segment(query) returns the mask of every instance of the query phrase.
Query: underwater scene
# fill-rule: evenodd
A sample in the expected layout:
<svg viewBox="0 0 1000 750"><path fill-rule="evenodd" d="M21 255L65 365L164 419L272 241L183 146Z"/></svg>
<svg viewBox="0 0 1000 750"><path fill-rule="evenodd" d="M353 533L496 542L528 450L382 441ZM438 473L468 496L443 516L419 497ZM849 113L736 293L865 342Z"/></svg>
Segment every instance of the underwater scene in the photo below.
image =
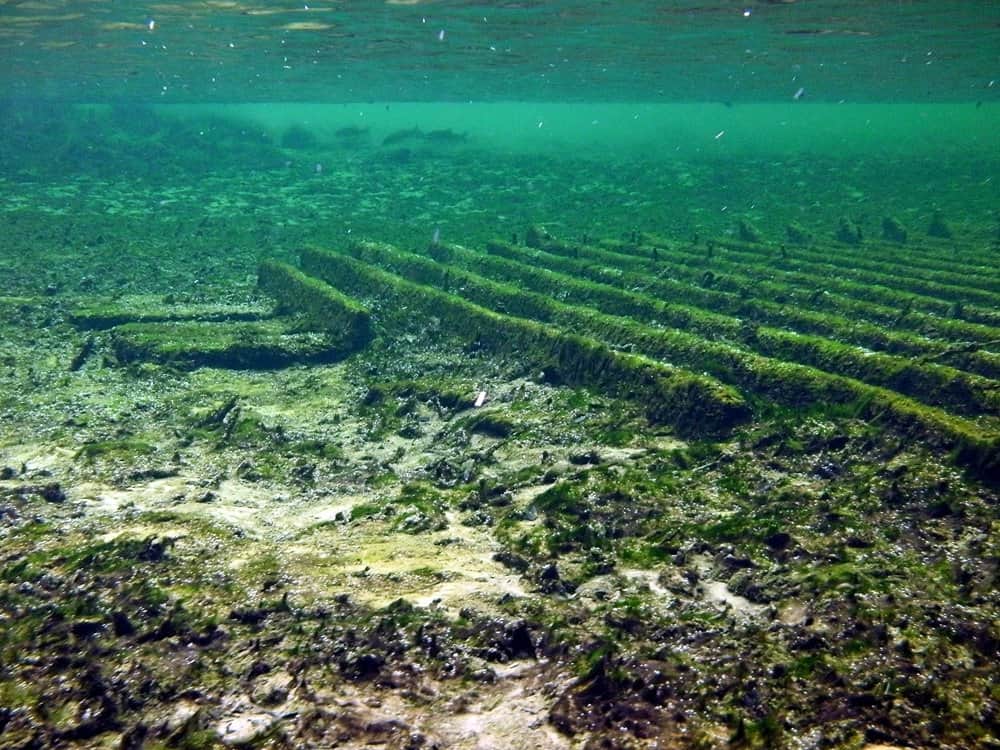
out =
<svg viewBox="0 0 1000 750"><path fill-rule="evenodd" d="M1000 748L1000 3L990 2L780 0L623 2L408 0L355 2L0 0L0 748L518 750Z"/></svg>

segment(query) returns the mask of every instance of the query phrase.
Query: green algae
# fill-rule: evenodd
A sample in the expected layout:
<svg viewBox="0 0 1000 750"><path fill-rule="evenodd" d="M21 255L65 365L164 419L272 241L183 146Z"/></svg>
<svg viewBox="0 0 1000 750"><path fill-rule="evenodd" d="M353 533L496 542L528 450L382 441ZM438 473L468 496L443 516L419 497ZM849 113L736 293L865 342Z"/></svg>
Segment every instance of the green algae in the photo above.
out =
<svg viewBox="0 0 1000 750"><path fill-rule="evenodd" d="M678 359L678 352L684 352L683 364L697 371L705 370L725 381L738 383L753 394L763 394L780 402L800 404L806 402L829 404L860 403L868 414L887 415L902 426L917 423L924 429L951 442L957 458L985 474L992 472L997 459L997 439L975 425L930 407L925 407L889 391L837 375L781 361L766 359L719 344L673 334L657 333L656 337L662 340L656 349L645 343L642 351ZM465 274L463 281L478 283L496 305L498 293L504 295L505 304L522 300L528 301L538 310L545 310L550 303ZM412 264L407 255L388 248L371 245L356 245L355 249L363 253L381 253L400 265ZM425 264L417 266L422 274L437 273L443 280L449 272L434 269ZM579 323L581 315L573 311L573 321ZM632 342L642 334L637 326ZM317 269L322 267L324 261L316 260ZM644 341L656 340L647 334ZM329 264L332 256L327 256L325 262Z"/></svg>
<svg viewBox="0 0 1000 750"><path fill-rule="evenodd" d="M224 367L239 369L265 369L282 367L297 362L330 362L348 354L341 341L320 333L300 332L280 321L235 323L193 322L127 323L112 328L112 344L119 359L124 362L154 362L179 368Z"/></svg>
<svg viewBox="0 0 1000 750"><path fill-rule="evenodd" d="M100 459L130 462L141 456L147 456L156 453L156 446L148 442L137 439L118 439L93 442L88 442L80 448L77 455L91 462Z"/></svg>
<svg viewBox="0 0 1000 750"><path fill-rule="evenodd" d="M344 256L316 250L305 250L302 263L308 271L359 294L379 294L383 299L408 300L410 316L415 305L422 305L426 314L448 321L455 333L471 338L479 345L506 351L516 348L531 359L535 367L543 371L549 363L554 364L559 378L567 383L594 384L635 395L646 402L653 420L670 421L684 428L712 431L726 430L745 417L742 402L736 394L703 377L666 367L644 358L614 351L592 339L560 332L550 327L496 313L447 294L416 285L359 263ZM390 303L382 312L389 314Z"/></svg>
<svg viewBox="0 0 1000 750"><path fill-rule="evenodd" d="M83 330L102 330L129 323L200 322L224 322L257 321L270 316L270 309L247 305L240 306L216 304L196 304L171 300L169 296L136 295L107 301L91 301L74 307L69 314L69 321L75 326Z"/></svg>
<svg viewBox="0 0 1000 750"><path fill-rule="evenodd" d="M401 486L395 495L385 495L376 502L364 502L353 505L348 513L351 521L378 519L388 521L391 530L411 534L419 534L429 531L439 531L448 527L445 514L451 505L447 494L427 483L421 482L409 482Z"/></svg>
<svg viewBox="0 0 1000 750"><path fill-rule="evenodd" d="M372 324L370 314L361 304L330 286L307 276L289 265L273 261L265 261L260 264L258 272L258 284L263 290L277 299L282 310L299 312L305 316L312 327L332 333L345 349L354 350L364 347L372 338Z"/></svg>

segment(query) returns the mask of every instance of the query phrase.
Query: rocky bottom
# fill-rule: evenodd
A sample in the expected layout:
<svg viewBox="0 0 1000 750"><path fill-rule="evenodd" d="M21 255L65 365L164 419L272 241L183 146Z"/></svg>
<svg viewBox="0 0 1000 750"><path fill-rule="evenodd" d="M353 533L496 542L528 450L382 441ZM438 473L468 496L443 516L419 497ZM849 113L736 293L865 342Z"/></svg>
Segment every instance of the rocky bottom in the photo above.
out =
<svg viewBox="0 0 1000 750"><path fill-rule="evenodd" d="M723 441L686 441L647 423L633 404L541 381L538 374L437 337L431 320L340 363L261 372L117 362L112 342L96 335L85 363L66 371L85 337L59 324L59 310L8 302L0 474L0 746L12 748L88 747L425 748L999 747L996 491L960 471L930 446L857 419L848 409L818 415L772 409Z"/></svg>

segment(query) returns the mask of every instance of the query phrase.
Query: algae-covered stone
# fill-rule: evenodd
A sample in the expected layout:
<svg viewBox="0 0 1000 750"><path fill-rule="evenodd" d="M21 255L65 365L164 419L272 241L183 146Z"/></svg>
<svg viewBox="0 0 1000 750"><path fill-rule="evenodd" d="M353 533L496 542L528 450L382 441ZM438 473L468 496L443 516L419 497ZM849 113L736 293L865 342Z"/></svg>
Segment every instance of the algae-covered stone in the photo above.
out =
<svg viewBox="0 0 1000 750"><path fill-rule="evenodd" d="M246 746L258 740L272 730L276 720L271 714L257 713L234 717L220 722L217 728L217 734L223 745L234 747Z"/></svg>
<svg viewBox="0 0 1000 750"><path fill-rule="evenodd" d="M117 356L122 362L149 361L184 368L208 366L244 369L267 369L285 366L295 362L334 361L353 351L353 343L323 332L294 332L282 321L220 323L186 322L133 323L118 326L113 330L112 341Z"/></svg>
<svg viewBox="0 0 1000 750"><path fill-rule="evenodd" d="M541 248L544 242L550 239L550 234L543 228L532 224L526 231L525 236L525 243L528 247L535 248Z"/></svg>
<svg viewBox="0 0 1000 750"><path fill-rule="evenodd" d="M315 148L318 144L318 139L314 133L301 125L295 124L285 130L281 138L281 147L289 149L303 150Z"/></svg>

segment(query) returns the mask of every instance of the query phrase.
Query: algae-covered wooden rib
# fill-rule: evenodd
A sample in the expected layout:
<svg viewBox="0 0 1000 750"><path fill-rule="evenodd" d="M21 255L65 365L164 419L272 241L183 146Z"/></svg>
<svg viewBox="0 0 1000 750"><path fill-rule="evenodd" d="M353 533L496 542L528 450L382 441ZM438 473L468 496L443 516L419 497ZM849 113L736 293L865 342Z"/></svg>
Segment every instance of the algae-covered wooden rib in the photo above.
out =
<svg viewBox="0 0 1000 750"><path fill-rule="evenodd" d="M448 293L420 285L339 253L310 248L302 251L303 270L339 288L344 294L373 300L383 324L404 326L415 318L436 319L449 333L473 340L484 348L517 356L533 369L554 373L567 384L595 387L644 405L651 420L671 425L684 435L722 435L750 417L749 409L738 391L707 376L666 365L643 356L618 351L590 337L566 333L551 326L498 313Z"/></svg>
<svg viewBox="0 0 1000 750"><path fill-rule="evenodd" d="M967 305L972 309L976 306L983 308L982 314L986 315L997 310L1000 305L1000 294L992 291L971 286L916 278L906 274L904 270L897 274L852 268L850 264L838 265L830 262L829 258L836 257L832 251L826 262L804 262L793 259L787 263L786 273L792 278L809 284L814 279L833 279L845 289L851 288L854 295L863 290L869 290L870 299L884 299L890 303L904 299L914 299L914 304L930 312L948 312L952 304L957 301ZM748 250L748 243L730 239L715 239L717 246L728 249L734 261L759 263L759 256ZM861 286L848 287L851 282Z"/></svg>
<svg viewBox="0 0 1000 750"><path fill-rule="evenodd" d="M986 245L978 246L950 241L947 246L927 247L922 240L903 245L883 240L866 240L860 245L849 245L831 240L817 239L806 245L791 243L738 241L736 250L746 258L772 259L783 252L786 260L799 264L804 268L821 268L835 261L850 271L862 274L869 272L884 274L895 279L909 278L1000 293L1000 274L990 259L992 252ZM642 233L641 243L656 245L665 238L653 233Z"/></svg>
<svg viewBox="0 0 1000 750"><path fill-rule="evenodd" d="M941 316L949 311L947 303L935 301L942 309L930 314L908 307L913 302L909 295L900 296L892 306L836 291L837 281L829 279L813 279L811 283L798 285L784 281L786 274L772 266L756 268L727 261L721 257L707 257L708 247L702 248L698 257L689 257L691 252L678 250L676 244L637 247L633 242L605 241L598 247L567 242L548 237L540 240L534 247L549 254L643 274L648 281L644 286L656 287L658 274L668 275L692 288L701 285L747 298L748 306L760 300L788 299L801 308L824 312L832 310L874 324L913 331L930 336L981 343L997 341L1000 327ZM854 282L842 282L863 297L872 290ZM993 311L983 311L983 315L993 316Z"/></svg>
<svg viewBox="0 0 1000 750"><path fill-rule="evenodd" d="M881 238L874 239L856 248L847 246L849 252L858 257L870 256L875 253L879 259L885 262L909 263L919 268L930 269L940 269L960 274L981 275L985 278L991 278L998 282L997 288L1000 292L1000 272L995 263L995 250L990 241L983 238L960 239L938 239L926 237L905 245ZM818 244L830 247L831 241Z"/></svg>
<svg viewBox="0 0 1000 750"><path fill-rule="evenodd" d="M849 257L841 257L839 247L827 247L822 261L802 258L807 253L797 246L790 250L783 246L773 246L725 237L708 239L704 249L689 242L680 242L651 233L642 233L637 242L605 241L600 244L606 249L639 257L665 256L676 262L699 266L704 265L707 247L712 246L712 265L749 274L780 278L790 284L811 288L826 281L829 286L844 294L892 306L907 302L922 310L937 314L947 314L956 300L969 305L969 310L992 319L1000 294L990 288L983 288L965 277L952 273L934 280L908 274L906 266L900 266L896 274L864 267ZM842 260L840 265L833 263L833 259ZM541 244L552 245L551 239Z"/></svg>
<svg viewBox="0 0 1000 750"><path fill-rule="evenodd" d="M567 329L580 331L615 346L627 347L699 372L706 372L757 397L765 397L785 405L799 407L856 404L862 416L877 417L907 431L919 431L923 436L962 454L965 460L980 469L994 470L1000 445L996 431L913 400L889 390L799 364L784 362L678 331L657 329L628 320L553 301L549 296L526 292L380 243L355 243L345 250L364 262L373 263L423 284L452 290L480 305L502 309L516 315L543 320ZM307 270L315 272L314 261L306 262ZM424 293L442 294L420 285Z"/></svg>
<svg viewBox="0 0 1000 750"><path fill-rule="evenodd" d="M326 331L339 337L347 348L362 349L372 339L372 325L370 313L360 303L327 284L310 277L290 265L275 261L264 260L259 266L258 281L260 288L277 300L282 311L303 314L317 330Z"/></svg>
<svg viewBox="0 0 1000 750"><path fill-rule="evenodd" d="M252 321L261 320L271 316L272 311L258 306L245 305L241 306L228 305L173 303L166 301L162 295L132 295L105 302L100 301L90 302L74 308L69 315L70 322L78 328L86 330L101 330L127 323L181 322L185 321L220 322Z"/></svg>
<svg viewBox="0 0 1000 750"><path fill-rule="evenodd" d="M901 310L832 293L821 285L808 289L790 287L780 283L751 279L741 275L742 268L716 259L703 257L701 266L675 265L673 255L665 249L655 261L657 248L643 247L643 255L626 251L622 242L602 242L602 248L547 241L542 249L531 249L536 255L531 262L545 267L628 288L639 288L668 300L684 300L693 305L752 319L756 321L834 337L843 341L891 352L936 355L948 349L951 341L962 340L977 344L994 341L998 334L997 328L915 312L901 315ZM956 367L990 377L1000 377L1000 373L993 360L982 358L973 347L953 354L946 362ZM490 242L489 252L518 260L527 250L501 242Z"/></svg>
<svg viewBox="0 0 1000 750"><path fill-rule="evenodd" d="M212 367L240 369L271 369L298 363L330 362L348 355L352 349L344 347L342 342L326 332L306 332L290 330L286 322L278 320L256 322L179 322L129 323L117 326L112 330L111 342L119 360L123 362L141 361L158 363L181 369Z"/></svg>
<svg viewBox="0 0 1000 750"><path fill-rule="evenodd" d="M884 240L875 240L854 248L847 245L848 254L842 254L846 246L838 245L836 257L832 255L834 248L831 242L820 243L815 250L829 256L848 259L877 257L882 264L892 264L894 268L912 267L920 273L940 271L969 278L974 277L982 288L1000 292L1000 272L995 263L995 250L986 241L975 241L958 243L953 240L931 243L926 240L906 245L900 245Z"/></svg>
<svg viewBox="0 0 1000 750"><path fill-rule="evenodd" d="M888 283L901 280L912 280L917 283L930 283L1000 294L1000 278L992 267L977 264L975 260L963 265L953 264L943 258L916 258L917 244L907 245L905 252L900 253L897 246L887 247L885 243L867 242L857 248L829 242L818 242L807 248L797 246L790 250L786 248L787 258L801 268L822 272L830 270L830 266L835 263L838 272L847 271L854 279L864 282L873 281L877 274ZM773 244L753 246L741 242L739 251L745 257L775 257L780 251L780 246Z"/></svg>
<svg viewBox="0 0 1000 750"><path fill-rule="evenodd" d="M730 239L708 239L702 248L651 235L644 235L649 241L648 245L611 241L601 242L602 249L632 258L636 261L664 260L681 265L694 279L708 267L719 276L720 285L732 290L746 289L751 285L763 294L787 295L797 290L803 293L800 304L815 290L823 290L823 306L859 313L868 319L896 327L900 326L930 333L941 330L975 340L992 340L1000 321L1000 313L992 302L980 302L968 297L989 295L973 290L968 296L954 289L945 297L934 296L882 278L865 282L848 278L834 267L828 267L822 273L803 270L793 257L781 259L779 249L774 249L769 258L744 252L745 248L759 246ZM567 244L547 242L545 248L554 249ZM675 265L670 271L678 273Z"/></svg>
<svg viewBox="0 0 1000 750"><path fill-rule="evenodd" d="M463 248L448 246L448 262L551 296L563 295L578 304L592 306L607 314L627 316L685 330L710 339L728 339L768 357L792 361L901 392L930 405L943 407L973 416L983 414L1000 416L1000 382L933 362L922 362L885 353L867 351L822 337L801 334L767 326L746 325L741 319L688 306L665 303L647 295L531 266L527 257L521 262L513 260L517 250L508 249L504 257L485 256ZM491 248L496 250L499 243L491 243Z"/></svg>
<svg viewBox="0 0 1000 750"><path fill-rule="evenodd" d="M797 290L803 293L799 305L816 290L823 290L822 306L862 314L865 318L895 327L900 326L928 333L941 330L973 340L993 341L1000 322L996 295L976 290L951 289L942 297L881 278L864 282L847 278L832 266L819 273L800 269L793 259L782 259L777 248L768 259L743 251L749 247L759 249L758 245L725 238L707 240L704 248L665 239L647 233L641 237L646 244L617 241L602 241L601 249L636 262L670 261L671 273L697 279L708 269L716 275L718 287L736 291L751 289L762 295L786 295ZM559 253L593 257L594 249L548 238L540 243L540 248Z"/></svg>
<svg viewBox="0 0 1000 750"><path fill-rule="evenodd" d="M963 288L976 292L1000 294L1000 277L989 265L977 265L979 259L973 255L965 265L955 264L943 257L918 257L919 245L914 243L905 246L905 253L900 253L900 246L866 240L862 245L853 246L832 241L817 240L806 246L798 244L787 245L770 242L751 242L727 237L718 241L719 247L729 251L729 257L753 263L781 258L788 267L803 272L824 275L833 269L841 276L868 284L881 284L892 287L906 286L914 291L921 285L927 285L925 293L931 296L941 296L934 286ZM642 233L639 244L658 246L669 240L655 233ZM937 252L953 254L954 250L941 249Z"/></svg>
<svg viewBox="0 0 1000 750"><path fill-rule="evenodd" d="M994 379L1000 378L1000 358L975 346L957 347L945 340L925 337L909 331L888 329L853 316L849 318L829 311L802 309L798 306L698 285L645 272L631 271L592 262L585 257L575 258L493 240L486 246L490 254L538 269L546 269L628 290L639 290L647 297L652 296L665 301L683 301L683 306L722 313L761 324L829 337L842 342L895 354L913 355L920 361L935 362Z"/></svg>

